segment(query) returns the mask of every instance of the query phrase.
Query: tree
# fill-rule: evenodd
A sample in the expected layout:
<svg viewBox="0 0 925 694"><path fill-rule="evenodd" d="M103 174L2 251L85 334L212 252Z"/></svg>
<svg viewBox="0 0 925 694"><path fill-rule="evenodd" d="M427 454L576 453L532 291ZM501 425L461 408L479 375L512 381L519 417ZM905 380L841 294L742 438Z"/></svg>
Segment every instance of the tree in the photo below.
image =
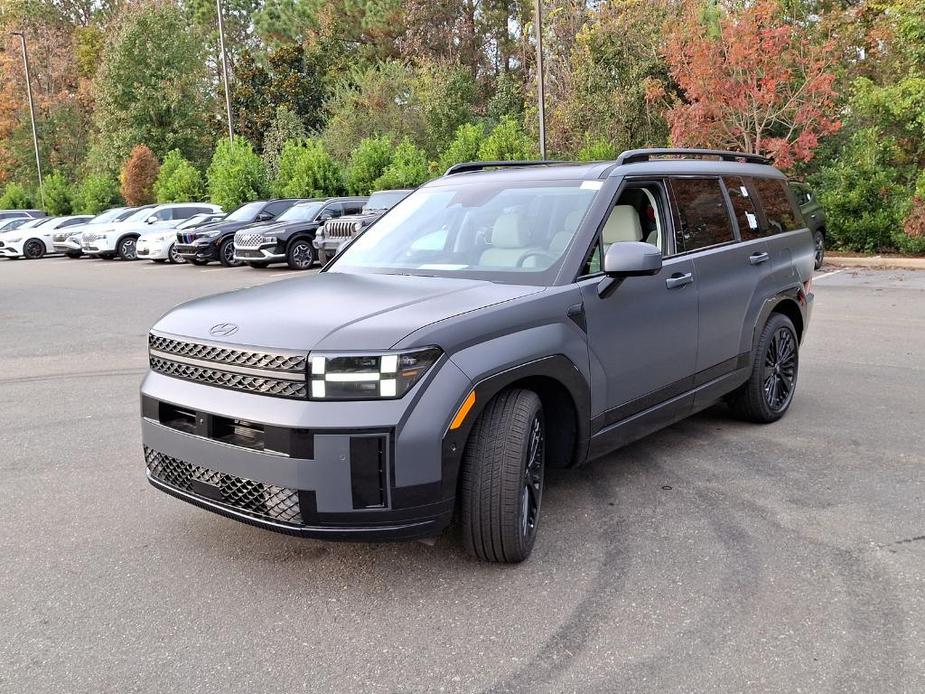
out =
<svg viewBox="0 0 925 694"><path fill-rule="evenodd" d="M207 171L207 180L209 196L212 202L229 211L234 209L242 203L258 199L266 195L268 191L266 171L260 158L254 151L253 147L245 138L237 137L232 141L223 139L218 143Z"/></svg>
<svg viewBox="0 0 925 694"><path fill-rule="evenodd" d="M806 25L788 24L782 21L779 4L773 0L758 0L754 3L734 6L720 15L712 32L704 23L701 3L688 0L684 17L670 26L665 56L673 77L683 93L684 100L677 100L667 113L674 145L715 147L771 155L778 166L785 168L811 160L820 138L838 131L840 123L835 114L834 75L831 71L835 44L829 40L815 41ZM662 94L652 93L649 101L656 101Z"/></svg>
<svg viewBox="0 0 925 694"><path fill-rule="evenodd" d="M26 209L31 208L33 203L32 198L21 184L14 182L10 182L4 187L2 196L0 194L0 209Z"/></svg>
<svg viewBox="0 0 925 694"><path fill-rule="evenodd" d="M199 161L205 154L208 144L208 122L202 115L208 112L209 84L202 41L179 8L168 3L140 3L126 8L114 25L115 31L95 79L98 101L94 119L99 130L100 161L108 168L113 168L135 143L146 142L159 157L177 148L190 160Z"/></svg>
<svg viewBox="0 0 925 694"><path fill-rule="evenodd" d="M319 141L308 139L287 142L280 157L278 174L272 186L274 194L279 197L287 198L336 196L342 194L345 189L342 176L336 164Z"/></svg>
<svg viewBox="0 0 925 694"><path fill-rule="evenodd" d="M510 116L504 116L479 148L479 159L490 161L506 161L535 159L538 155L538 145L526 133L520 123Z"/></svg>
<svg viewBox="0 0 925 694"><path fill-rule="evenodd" d="M72 214L73 194L70 184L61 172L55 171L44 177L40 198L44 201L45 211L52 216L60 216Z"/></svg>
<svg viewBox="0 0 925 694"><path fill-rule="evenodd" d="M602 139L593 140L588 139L584 145L577 151L577 159L580 161L606 161L616 159L619 155L619 151L612 143Z"/></svg>
<svg viewBox="0 0 925 694"><path fill-rule="evenodd" d="M74 212L96 215L112 207L119 205L122 201L119 192L119 184L116 179L105 174L90 174L77 187L74 200Z"/></svg>
<svg viewBox="0 0 925 694"><path fill-rule="evenodd" d="M121 194L126 203L131 206L139 206L155 202L154 186L158 176L160 166L152 150L144 145L135 145L123 166L120 174Z"/></svg>
<svg viewBox="0 0 925 694"><path fill-rule="evenodd" d="M264 136L262 157L270 181L277 177L279 158L285 143L291 140L299 140L307 137L307 133L302 122L296 114L285 105L277 106L275 118Z"/></svg>
<svg viewBox="0 0 925 694"><path fill-rule="evenodd" d="M374 191L377 180L381 177L392 160L392 144L387 136L364 138L352 152L346 170L346 182L348 190L351 195L367 195Z"/></svg>
<svg viewBox="0 0 925 694"><path fill-rule="evenodd" d="M198 201L204 197L204 188L202 176L199 170L183 157L179 150L172 150L166 157L161 167L154 187L156 198L158 203Z"/></svg>
<svg viewBox="0 0 925 694"><path fill-rule="evenodd" d="M435 173L442 173L454 164L477 160L479 156L479 151L486 138L485 126L480 123L469 123L459 126L456 130L454 138L447 148L442 153L435 169Z"/></svg>
<svg viewBox="0 0 925 694"><path fill-rule="evenodd" d="M427 154L415 145L406 137L396 148L391 161L380 178L374 184L375 189L411 188L416 187L427 180L429 173Z"/></svg>
<svg viewBox="0 0 925 694"><path fill-rule="evenodd" d="M894 232L894 241L900 250L905 253L916 254L925 254L925 168L919 172L915 189L911 198L906 206L902 229Z"/></svg>

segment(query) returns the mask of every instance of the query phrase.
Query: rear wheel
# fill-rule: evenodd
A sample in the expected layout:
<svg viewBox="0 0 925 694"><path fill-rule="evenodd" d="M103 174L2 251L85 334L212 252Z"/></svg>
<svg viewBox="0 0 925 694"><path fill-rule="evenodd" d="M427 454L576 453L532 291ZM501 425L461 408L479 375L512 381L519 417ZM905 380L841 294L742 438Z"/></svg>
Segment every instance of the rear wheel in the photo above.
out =
<svg viewBox="0 0 925 694"><path fill-rule="evenodd" d="M137 251L136 247L137 241L137 237L125 237L119 241L116 252L119 258L126 261L132 261L137 260Z"/></svg>
<svg viewBox="0 0 925 694"><path fill-rule="evenodd" d="M733 412L740 418L757 423L769 423L780 419L786 412L792 401L797 381L799 361L799 340L792 322L783 314L773 313L762 331L754 352L752 371L747 382L730 396L729 403Z"/></svg>
<svg viewBox="0 0 925 694"><path fill-rule="evenodd" d="M545 461L545 424L541 401L535 393L528 390L514 389L503 392L490 402L473 427L463 456L461 475L461 520L463 540L466 551L484 561L514 563L525 560L533 549L541 506Z"/></svg>
<svg viewBox="0 0 925 694"><path fill-rule="evenodd" d="M220 246L219 253L219 257L222 264L227 267L236 267L242 265L244 261L236 260L234 257L234 251L233 238L227 238Z"/></svg>
<svg viewBox="0 0 925 694"><path fill-rule="evenodd" d="M45 244L39 239L28 239L23 246L23 256L27 259L37 259L42 257L45 253Z"/></svg>
<svg viewBox="0 0 925 694"><path fill-rule="evenodd" d="M287 262L290 268L294 270L307 270L314 264L315 260L314 249L310 240L306 239L298 239L290 244L287 253Z"/></svg>
<svg viewBox="0 0 925 694"><path fill-rule="evenodd" d="M814 234L815 258L815 269L819 269L823 264L825 252L825 235L821 230L817 230Z"/></svg>

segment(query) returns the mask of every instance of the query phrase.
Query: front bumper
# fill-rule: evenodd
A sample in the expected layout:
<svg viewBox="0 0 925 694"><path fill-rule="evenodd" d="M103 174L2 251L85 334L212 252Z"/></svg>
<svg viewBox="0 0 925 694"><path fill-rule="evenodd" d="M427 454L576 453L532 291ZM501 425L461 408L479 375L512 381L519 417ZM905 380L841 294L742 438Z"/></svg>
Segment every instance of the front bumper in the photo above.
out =
<svg viewBox="0 0 925 694"><path fill-rule="evenodd" d="M91 254L106 253L113 253L115 250L115 241L106 236L102 236L94 239L88 240L81 239L81 243L80 247L82 252Z"/></svg>
<svg viewBox="0 0 925 694"><path fill-rule="evenodd" d="M169 254L170 248L174 241L169 239L159 241L155 241L144 239L139 239L136 246L136 253L139 258L154 260L169 259Z"/></svg>
<svg viewBox="0 0 925 694"><path fill-rule="evenodd" d="M82 252L80 235L73 235L61 241L55 241L53 245L55 252L62 253L75 253Z"/></svg>
<svg viewBox="0 0 925 694"><path fill-rule="evenodd" d="M0 257L12 258L16 258L23 255L23 249L24 241L15 242L0 242Z"/></svg>
<svg viewBox="0 0 925 694"><path fill-rule="evenodd" d="M455 474L447 474L442 438L448 423L471 384L453 363L446 360L403 399L355 402L324 402L286 399L226 390L150 372L142 385L142 434L149 482L162 491L206 509L255 526L287 534L325 539L375 541L434 537L450 524L454 510Z"/></svg>
<svg viewBox="0 0 925 694"><path fill-rule="evenodd" d="M217 246L213 243L213 239L199 239L189 243L183 243L177 242L176 249L178 255L188 260L209 261L219 260Z"/></svg>
<svg viewBox="0 0 925 694"><path fill-rule="evenodd" d="M318 237L316 236L312 242L316 250L324 250L330 255L336 254L339 248L345 243L351 240L350 238L332 238Z"/></svg>
<svg viewBox="0 0 925 694"><path fill-rule="evenodd" d="M258 247L241 247L236 243L234 246L234 259L244 262L274 262L285 261L286 257L285 250L280 248L280 244L275 242L262 245Z"/></svg>

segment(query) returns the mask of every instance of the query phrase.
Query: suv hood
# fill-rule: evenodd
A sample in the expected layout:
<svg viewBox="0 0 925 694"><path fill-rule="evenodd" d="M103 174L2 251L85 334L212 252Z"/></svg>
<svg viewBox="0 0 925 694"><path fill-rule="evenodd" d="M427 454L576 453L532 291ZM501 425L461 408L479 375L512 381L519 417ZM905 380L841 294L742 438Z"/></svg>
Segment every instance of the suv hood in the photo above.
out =
<svg viewBox="0 0 925 694"><path fill-rule="evenodd" d="M183 230L179 230L179 233L187 234L195 238L200 238L207 233L217 232L221 234L233 233L246 227L262 227L268 224L268 222L257 222L253 220L247 221L226 221L213 222L193 229Z"/></svg>
<svg viewBox="0 0 925 694"><path fill-rule="evenodd" d="M172 310L154 326L154 330L194 339L243 345L300 350L382 350L390 348L414 331L438 321L542 291L542 287L496 284L481 280L325 272L312 277L291 279L195 300ZM220 323L234 323L239 330L227 340L210 336L210 328Z"/></svg>
<svg viewBox="0 0 925 694"><path fill-rule="evenodd" d="M294 231L298 231L315 228L320 224L316 221L296 221L280 222L269 222L252 225L253 231L265 234L286 234ZM239 231L249 231L252 229L242 230Z"/></svg>

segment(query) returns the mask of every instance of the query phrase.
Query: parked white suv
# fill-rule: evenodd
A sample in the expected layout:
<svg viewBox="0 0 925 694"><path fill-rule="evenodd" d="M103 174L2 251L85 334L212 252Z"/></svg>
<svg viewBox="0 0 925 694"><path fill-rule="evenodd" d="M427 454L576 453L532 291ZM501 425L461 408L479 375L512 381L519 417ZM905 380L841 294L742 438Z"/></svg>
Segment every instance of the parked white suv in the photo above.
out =
<svg viewBox="0 0 925 694"><path fill-rule="evenodd" d="M0 257L13 258L24 257L28 259L37 259L49 253L55 252L53 238L54 231L71 226L82 225L91 219L91 215L76 215L72 216L39 218L26 223L11 231L0 233Z"/></svg>
<svg viewBox="0 0 925 694"><path fill-rule="evenodd" d="M54 252L62 253L72 258L77 258L82 255L81 242L81 234L101 229L106 225L126 219L137 211L137 208L121 207L116 207L105 211L94 217L84 224L60 229L53 234Z"/></svg>
<svg viewBox="0 0 925 694"><path fill-rule="evenodd" d="M163 228L169 228L173 225L196 214L222 212L220 207L205 203L169 203L143 207L123 221L111 223L99 229L87 231L81 235L81 250L89 255L109 259L117 256L124 260L137 260L136 246L140 234Z"/></svg>
<svg viewBox="0 0 925 694"><path fill-rule="evenodd" d="M139 259L147 259L160 263L169 262L173 264L187 262L177 252L176 246L177 238L177 231L197 228L222 219L226 216L222 212L196 214L186 220L180 220L166 228L161 228L156 231L144 233L139 237L136 246L136 253Z"/></svg>

